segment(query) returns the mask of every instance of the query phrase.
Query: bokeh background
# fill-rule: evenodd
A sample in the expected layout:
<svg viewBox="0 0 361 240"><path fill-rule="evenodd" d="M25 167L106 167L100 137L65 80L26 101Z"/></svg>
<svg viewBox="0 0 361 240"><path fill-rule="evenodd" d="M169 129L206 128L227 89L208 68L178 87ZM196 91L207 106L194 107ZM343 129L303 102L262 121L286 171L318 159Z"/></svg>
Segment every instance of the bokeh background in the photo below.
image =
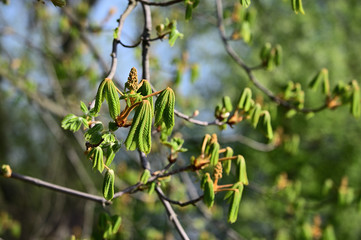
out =
<svg viewBox="0 0 361 240"><path fill-rule="evenodd" d="M269 143L263 135L246 122L222 131L217 127L201 127L176 119L175 134L182 135L188 152L180 155L179 166L188 164L190 157L199 155L201 141L205 133L219 133L221 146L231 146L237 154L242 154L246 159L250 186L245 189L237 222L233 224L227 223L227 207L222 193L217 194L215 206L210 210L201 205L175 208L179 218L192 239L361 239L361 212L360 189L361 177L360 120L352 117L347 106L320 112L313 116L297 114L291 118L286 117L287 109L277 106L251 84L244 73L226 54L218 34L214 1L201 1L191 20L184 22L184 3L166 8L152 7L153 25L164 23L166 18L178 20L178 28L185 36L171 48L166 40L151 43L151 81L158 90L170 85L175 90L177 98L176 109L190 115L197 109L200 113L198 119L212 122L215 107L226 94L236 103L244 87L250 87L260 101L271 111L278 141ZM90 102L94 96L98 85L109 68L113 31L120 15L127 5L127 1L69 1L66 9L55 8L50 1L31 1L0 2L0 164L10 164L13 171L79 190L101 195L102 176L93 171L84 153L84 141L80 132L75 134L61 129L61 120L68 113L80 114L79 101ZM231 44L251 67L260 64L259 52L265 42L282 45L284 54L283 64L272 71L259 70L255 74L263 84L280 96L289 81L299 82L305 91L305 107L317 107L323 104L324 96L307 88L307 84L321 68L329 68L331 87L339 81L349 82L354 79L359 80L361 73L361 31L359 26L361 5L358 1L304 1L305 15L292 12L290 1L253 1L248 11L252 18L251 26L252 42L235 41ZM16 180L0 178L0 237L4 239L69 239L71 235L81 238L96 238L98 217L101 212L120 215L123 223L116 239L179 239L177 234L168 220L164 208L155 195L144 193L125 195L106 208L94 203L36 187ZM137 154L121 149L114 161L117 177L116 188L120 190L138 181L141 171ZM172 199L184 200L200 194L199 183L193 173L174 177L163 189ZM141 52L139 48L129 49L120 47L117 73L115 77L118 86L123 87L131 67L136 67L141 74ZM142 10L140 6L126 19L121 41L130 45L136 42L143 30ZM235 15L242 14L237 1L224 1L227 34L237 33L239 27L234 21ZM153 150L149 156L153 169L160 169L166 162L167 150L158 144L155 136ZM118 130L119 139L125 139L128 130Z"/></svg>

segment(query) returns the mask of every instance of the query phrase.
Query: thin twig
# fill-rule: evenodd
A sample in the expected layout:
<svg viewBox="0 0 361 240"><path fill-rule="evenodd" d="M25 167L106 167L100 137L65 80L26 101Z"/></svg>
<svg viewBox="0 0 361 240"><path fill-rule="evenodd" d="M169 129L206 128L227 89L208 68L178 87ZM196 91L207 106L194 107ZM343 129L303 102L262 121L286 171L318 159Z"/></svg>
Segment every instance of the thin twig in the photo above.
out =
<svg viewBox="0 0 361 240"><path fill-rule="evenodd" d="M35 178L28 176L27 176L12 172L11 176L9 177L12 178L17 179L31 184L46 188L59 192L64 193L89 200L100 203L103 205L110 205L111 203L112 202L108 201L102 197L79 191L64 187L54 184Z"/></svg>
<svg viewBox="0 0 361 240"><path fill-rule="evenodd" d="M114 76L116 71L117 65L117 49L118 43L120 40L122 29L126 18L132 11L136 6L137 5L137 1L133 0L129 0L128 6L120 17L119 20L117 35L117 37L113 39L112 49L111 56L112 60L110 70L106 78L108 78L112 79Z"/></svg>
<svg viewBox="0 0 361 240"><path fill-rule="evenodd" d="M171 203L172 204L178 205L182 207L189 205L195 205L195 203L196 203L203 199L203 195L202 195L197 198L184 202L177 201L170 199L163 194L164 193L159 193L160 196L165 200Z"/></svg>
<svg viewBox="0 0 361 240"><path fill-rule="evenodd" d="M157 186L155 189L159 197L167 212L169 219L175 226L178 232L183 240L189 240L189 238L187 234L179 221L176 214L173 209L170 203L161 196L164 195L160 187Z"/></svg>
<svg viewBox="0 0 361 240"><path fill-rule="evenodd" d="M187 121L198 125L203 126L215 125L220 126L224 124L226 123L219 122L218 120L216 120L212 122L203 121L194 119L192 117L182 113L175 109L174 110L174 114L179 117Z"/></svg>
<svg viewBox="0 0 361 240"><path fill-rule="evenodd" d="M184 1L182 0L173 0L165 2L149 2L145 0L136 0L139 2L145 5L154 6L164 7L168 6L182 2Z"/></svg>
<svg viewBox="0 0 361 240"><path fill-rule="evenodd" d="M120 39L118 42L119 44L126 48L134 48L138 46L140 45L138 44L140 44L142 40L140 39L141 40L137 40L139 41L132 45L127 45L123 43L122 42Z"/></svg>

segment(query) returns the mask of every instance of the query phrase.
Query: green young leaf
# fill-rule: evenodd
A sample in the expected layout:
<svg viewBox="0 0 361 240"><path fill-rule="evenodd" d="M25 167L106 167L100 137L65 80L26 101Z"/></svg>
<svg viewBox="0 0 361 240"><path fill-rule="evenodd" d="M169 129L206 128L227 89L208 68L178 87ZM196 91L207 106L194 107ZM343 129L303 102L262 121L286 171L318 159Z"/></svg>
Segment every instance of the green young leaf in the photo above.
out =
<svg viewBox="0 0 361 240"><path fill-rule="evenodd" d="M296 3L297 9L301 14L305 14L303 7L302 0L296 0Z"/></svg>
<svg viewBox="0 0 361 240"><path fill-rule="evenodd" d="M193 3L190 1L186 1L186 7L185 18L187 21L191 19L192 19Z"/></svg>
<svg viewBox="0 0 361 240"><path fill-rule="evenodd" d="M213 206L214 202L215 195L213 185L212 179L210 177L209 173L206 173L203 178L205 178L204 183L204 194L203 198L204 202L209 208Z"/></svg>
<svg viewBox="0 0 361 240"><path fill-rule="evenodd" d="M251 3L251 1L249 0L240 0L240 3L242 7L248 8Z"/></svg>
<svg viewBox="0 0 361 240"><path fill-rule="evenodd" d="M322 240L335 240L337 239L334 229L332 225L327 225L323 233L322 234Z"/></svg>
<svg viewBox="0 0 361 240"><path fill-rule="evenodd" d="M144 105L145 109L144 115L142 121L143 122L139 125L138 136L138 142L137 140L138 149L146 154L150 153L151 147L151 135L152 115L152 109L151 105L148 100L144 100L142 105Z"/></svg>
<svg viewBox="0 0 361 240"><path fill-rule="evenodd" d="M354 79L351 83L352 87L352 95L351 108L351 112L353 116L357 118L360 117L361 112L360 99L360 89L357 81L355 80Z"/></svg>
<svg viewBox="0 0 361 240"><path fill-rule="evenodd" d="M227 161L223 161L223 168L226 174L229 175L229 174L231 170L231 166L232 160L225 160ZM226 150L226 154L225 154L226 156L224 157L229 158L233 156L233 149L229 147L227 147Z"/></svg>
<svg viewBox="0 0 361 240"><path fill-rule="evenodd" d="M92 114L97 115L95 114L99 113L101 106L104 100L104 87L106 83L106 80L103 80L99 86L98 89L96 96L94 108L92 109L91 110Z"/></svg>
<svg viewBox="0 0 361 240"><path fill-rule="evenodd" d="M225 108L227 112L231 112L233 109L232 103L230 98L229 96L225 96L222 98L223 108Z"/></svg>
<svg viewBox="0 0 361 240"><path fill-rule="evenodd" d="M113 198L114 194L114 172L112 169L108 169L110 170L107 170L104 177L103 186L103 195L106 200L110 200Z"/></svg>
<svg viewBox="0 0 361 240"><path fill-rule="evenodd" d="M314 90L318 90L317 89L319 85L322 81L324 77L324 70L323 72L322 70L318 72L313 78L309 84L310 89Z"/></svg>
<svg viewBox="0 0 361 240"><path fill-rule="evenodd" d="M245 159L244 158L242 155L238 155L237 158L237 171L238 181L245 185L247 185L249 184L247 175Z"/></svg>
<svg viewBox="0 0 361 240"><path fill-rule="evenodd" d="M84 114L88 114L89 111L86 105L83 101L80 101L80 106L81 110Z"/></svg>
<svg viewBox="0 0 361 240"><path fill-rule="evenodd" d="M257 103L254 107L251 113L251 121L254 128L256 128L259 121L260 116L262 111L261 109L261 105Z"/></svg>
<svg viewBox="0 0 361 240"><path fill-rule="evenodd" d="M164 123L167 129L172 129L174 125L174 114L175 96L174 92L171 88L167 87L158 97L155 103L155 120L154 124L156 127L161 126L163 122Z"/></svg>
<svg viewBox="0 0 361 240"><path fill-rule="evenodd" d="M271 43L267 42L268 43L265 43L261 49L260 53L260 57L263 63L267 63L269 59L270 54L272 46Z"/></svg>
<svg viewBox="0 0 361 240"><path fill-rule="evenodd" d="M178 38L179 36L179 38L183 38L183 34L182 34L178 31L176 27L177 27L177 24L175 20L174 19L170 25L171 25L171 30L169 36L169 41L168 41L170 46L172 47L175 43Z"/></svg>
<svg viewBox="0 0 361 240"><path fill-rule="evenodd" d="M85 128L88 128L87 120L86 119L82 117L78 117L73 114L68 114L67 117L66 115L62 121L62 128L64 128L66 130L70 130L74 132L78 131L80 128L82 124L83 124Z"/></svg>
<svg viewBox="0 0 361 240"><path fill-rule="evenodd" d="M125 143L127 150L135 150L137 147L141 151L147 154L151 151L151 129L152 115L151 108L150 104L148 100L143 100L142 102L136 109L133 120L132 125Z"/></svg>
<svg viewBox="0 0 361 240"><path fill-rule="evenodd" d="M91 144L95 145L99 144L102 140L102 133L103 127L102 123L96 123L95 125L86 132L85 131L84 137L86 142L87 141Z"/></svg>
<svg viewBox="0 0 361 240"><path fill-rule="evenodd" d="M321 70L323 73L323 87L322 89L324 94L326 95L330 95L330 87L329 78L328 69L324 68Z"/></svg>
<svg viewBox="0 0 361 240"><path fill-rule="evenodd" d="M242 25L241 26L241 36L244 42L246 43L250 43L252 39L252 37L250 23L246 21L243 21Z"/></svg>
<svg viewBox="0 0 361 240"><path fill-rule="evenodd" d="M244 111L248 112L251 106L252 94L252 92L250 88L245 88L242 93L237 107L239 109L244 109Z"/></svg>
<svg viewBox="0 0 361 240"><path fill-rule="evenodd" d="M147 169L145 169L142 174L140 178L140 182L144 184L145 184L149 181L148 180L151 176L151 174L149 170Z"/></svg>
<svg viewBox="0 0 361 240"><path fill-rule="evenodd" d="M112 119L116 119L117 115L118 117L120 113L120 105L119 96L117 92L116 88L112 80L108 79L106 79L107 83L105 89L105 97L107 101L109 109L109 113L112 118Z"/></svg>
<svg viewBox="0 0 361 240"><path fill-rule="evenodd" d="M137 92L141 94L142 96L146 96L152 94L152 89L150 84L149 81L145 80L142 80L141 85L141 86L138 90ZM153 108L153 97L149 97L146 99L150 102L151 106L151 110L152 112L154 111Z"/></svg>
<svg viewBox="0 0 361 240"><path fill-rule="evenodd" d="M271 117L268 111L262 111L261 115L262 123L262 128L265 133L265 134L268 139L272 139L273 137L273 131L271 123Z"/></svg>
<svg viewBox="0 0 361 240"><path fill-rule="evenodd" d="M122 222L122 218L120 216L116 215L115 215L111 217L112 227L112 233L115 234L117 233L119 229Z"/></svg>
<svg viewBox="0 0 361 240"><path fill-rule="evenodd" d="M93 155L93 169L95 168L101 173L103 172L104 168L103 155L103 151L101 147L98 146L94 148Z"/></svg>
<svg viewBox="0 0 361 240"><path fill-rule="evenodd" d="M51 2L55 5L53 6L62 7L66 6L66 1L64 0L51 0Z"/></svg>
<svg viewBox="0 0 361 240"><path fill-rule="evenodd" d="M214 167L217 165L219 158L219 152L220 146L218 142L215 142L211 144L210 149L209 151L211 155L210 160L210 165Z"/></svg>
<svg viewBox="0 0 361 240"><path fill-rule="evenodd" d="M236 188L236 190L232 196L231 203L229 207L228 216L228 222L233 223L237 220L239 210L239 206L241 201L243 190L243 184L239 184L238 188Z"/></svg>
<svg viewBox="0 0 361 240"><path fill-rule="evenodd" d="M275 62L276 66L278 66L282 64L282 59L283 55L282 46L278 44L277 44L275 48Z"/></svg>

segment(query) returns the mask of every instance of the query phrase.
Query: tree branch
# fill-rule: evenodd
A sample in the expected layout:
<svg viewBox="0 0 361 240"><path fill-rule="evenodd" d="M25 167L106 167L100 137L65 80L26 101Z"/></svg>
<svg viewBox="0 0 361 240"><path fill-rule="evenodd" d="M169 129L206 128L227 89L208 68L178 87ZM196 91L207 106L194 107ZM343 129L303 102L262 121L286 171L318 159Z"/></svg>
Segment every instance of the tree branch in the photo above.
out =
<svg viewBox="0 0 361 240"><path fill-rule="evenodd" d="M175 109L174 110L174 114L179 117L189 122L202 126L216 125L219 126L226 124L221 122L220 122L216 120L212 122L201 121L199 120L193 119L193 117L182 113Z"/></svg>
<svg viewBox="0 0 361 240"><path fill-rule="evenodd" d="M160 187L157 186L155 189L160 199L166 210L169 217L169 220L173 223L177 230L183 240L189 240L189 238L187 234L179 221L176 214L173 209L169 202L162 197L162 195L164 195Z"/></svg>
<svg viewBox="0 0 361 240"><path fill-rule="evenodd" d="M202 195L197 198L184 202L177 201L170 199L167 197L161 192L159 193L158 193L162 198L172 204L178 205L182 207L192 204L193 205L199 201L203 199L203 195Z"/></svg>
<svg viewBox="0 0 361 240"><path fill-rule="evenodd" d="M113 39L112 49L111 56L112 60L110 70L106 78L108 78L112 79L114 76L116 71L117 65L117 49L118 43L120 40L122 29L126 18L136 6L137 4L138 3L134 0L129 0L128 6L120 17L119 20L117 35L117 37Z"/></svg>
<svg viewBox="0 0 361 240"><path fill-rule="evenodd" d="M35 178L28 176L27 176L12 172L10 178L12 178L20 180L37 186L47 188L55 191L82 198L92 201L100 203L103 205L110 205L111 203L112 202L108 201L102 197L75 190L54 184Z"/></svg>
<svg viewBox="0 0 361 240"><path fill-rule="evenodd" d="M165 2L149 2L145 0L136 0L139 2L145 5L151 6L155 6L164 7L168 6L182 2L184 1L182 0L173 0Z"/></svg>

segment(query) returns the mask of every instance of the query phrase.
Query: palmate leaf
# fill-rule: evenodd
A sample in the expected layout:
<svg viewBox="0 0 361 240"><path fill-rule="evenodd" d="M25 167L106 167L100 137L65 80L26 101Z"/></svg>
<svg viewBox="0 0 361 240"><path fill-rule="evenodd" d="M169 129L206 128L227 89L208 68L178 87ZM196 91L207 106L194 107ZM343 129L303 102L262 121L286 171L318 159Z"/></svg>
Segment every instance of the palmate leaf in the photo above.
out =
<svg viewBox="0 0 361 240"><path fill-rule="evenodd" d="M238 182L240 182L245 185L247 185L249 184L247 175L245 159L244 158L242 155L238 155L237 158L237 172Z"/></svg>
<svg viewBox="0 0 361 240"><path fill-rule="evenodd" d="M92 114L97 115L95 114L99 113L101 106L104 100L104 87L106 83L106 80L103 80L99 86L98 89L96 96L94 108L91 111Z"/></svg>
<svg viewBox="0 0 361 240"><path fill-rule="evenodd" d="M229 174L231 170L231 164L232 160L225 160L227 161L223 161L223 168L226 174L229 175ZM227 147L226 150L226 154L225 154L226 156L224 157L229 158L233 156L233 149L229 147Z"/></svg>
<svg viewBox="0 0 361 240"><path fill-rule="evenodd" d="M148 100L143 100L140 104L136 109L133 120L132 125L125 143L127 150L135 150L137 147L141 151L147 154L151 151L151 130L152 116L151 105Z"/></svg>
<svg viewBox="0 0 361 240"><path fill-rule="evenodd" d="M104 169L103 155L103 151L101 147L98 146L94 148L92 152L93 162L93 169L97 169L100 173L102 173Z"/></svg>
<svg viewBox="0 0 361 240"><path fill-rule="evenodd" d="M204 202L209 208L213 206L215 196L213 183L211 178L210 177L209 173L206 173L203 177L202 183L203 181L204 185L204 196L203 198Z"/></svg>
<svg viewBox="0 0 361 240"><path fill-rule="evenodd" d="M104 90L105 92L105 97L107 101L109 109L109 113L112 118L112 119L116 119L116 118L120 113L120 103L118 94L115 86L112 80L110 79L106 79L105 81L107 82Z"/></svg>
<svg viewBox="0 0 361 240"><path fill-rule="evenodd" d="M172 129L174 125L174 114L175 96L174 91L170 88L169 87L162 91L162 92L158 97L155 104L155 120L154 124L156 127L161 126L163 122L164 123L167 129Z"/></svg>
<svg viewBox="0 0 361 240"><path fill-rule="evenodd" d="M67 117L66 115L62 121L62 128L66 130L70 130L74 132L78 131L82 125L82 123L85 128L88 128L88 123L86 119L82 117L79 117L73 114L68 114Z"/></svg>
<svg viewBox="0 0 361 240"><path fill-rule="evenodd" d="M140 88L139 88L137 92L141 94L142 96L146 96L152 94L152 89L150 83L146 80L142 80L141 84L142 84ZM153 97L148 97L147 99L150 103L151 105L151 109L153 113Z"/></svg>
<svg viewBox="0 0 361 240"><path fill-rule="evenodd" d="M231 194L231 202L229 207L228 216L228 222L233 223L237 220L239 209L239 207L241 200L244 187L243 184L240 183L236 183L232 188L236 190L232 193Z"/></svg>
<svg viewBox="0 0 361 240"><path fill-rule="evenodd" d="M113 198L114 194L114 172L112 169L108 169L110 170L107 170L104 177L103 186L103 195L105 199L110 200Z"/></svg>

